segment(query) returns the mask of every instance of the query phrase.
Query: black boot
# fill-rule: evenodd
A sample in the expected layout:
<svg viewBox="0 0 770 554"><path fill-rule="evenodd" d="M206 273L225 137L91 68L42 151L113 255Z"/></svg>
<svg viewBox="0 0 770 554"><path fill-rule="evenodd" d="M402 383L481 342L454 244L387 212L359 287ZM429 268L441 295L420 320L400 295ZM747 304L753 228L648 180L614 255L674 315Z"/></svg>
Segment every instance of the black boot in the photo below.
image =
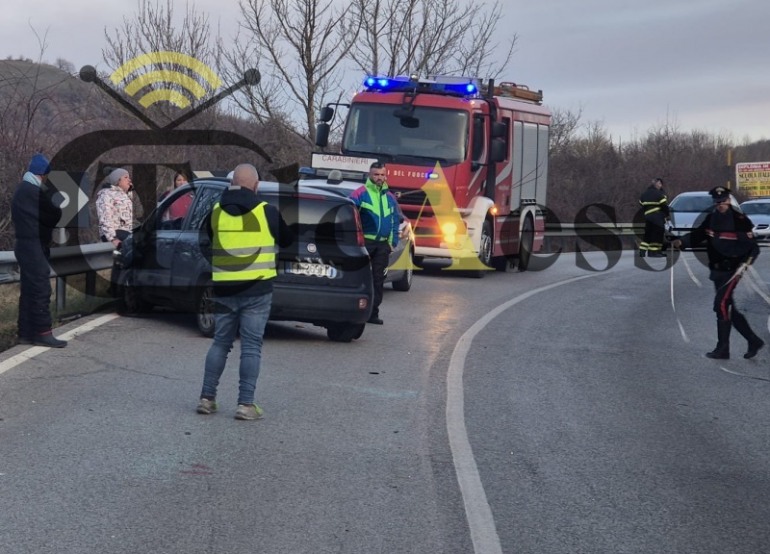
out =
<svg viewBox="0 0 770 554"><path fill-rule="evenodd" d="M63 348L67 346L67 341L62 340L55 338L51 332L46 333L38 334L34 336L32 340L32 344L36 346L43 346L53 348Z"/></svg>
<svg viewBox="0 0 770 554"><path fill-rule="evenodd" d="M733 324L736 329L748 342L748 351L742 356L746 359L750 359L756 356L758 352L766 343L754 333L745 317L739 312L733 310L731 318Z"/></svg>
<svg viewBox="0 0 770 554"><path fill-rule="evenodd" d="M639 252L639 256L641 257L645 257L646 255L646 250L640 249Z"/></svg>
<svg viewBox="0 0 770 554"><path fill-rule="evenodd" d="M729 338L732 325L730 321L717 320L718 338L718 343L716 347L713 351L706 353L706 357L714 359L729 359Z"/></svg>
<svg viewBox="0 0 770 554"><path fill-rule="evenodd" d="M755 336L754 340L749 340L748 348L747 352L742 356L746 359L750 359L754 357L758 352L765 344L763 340L756 336Z"/></svg>

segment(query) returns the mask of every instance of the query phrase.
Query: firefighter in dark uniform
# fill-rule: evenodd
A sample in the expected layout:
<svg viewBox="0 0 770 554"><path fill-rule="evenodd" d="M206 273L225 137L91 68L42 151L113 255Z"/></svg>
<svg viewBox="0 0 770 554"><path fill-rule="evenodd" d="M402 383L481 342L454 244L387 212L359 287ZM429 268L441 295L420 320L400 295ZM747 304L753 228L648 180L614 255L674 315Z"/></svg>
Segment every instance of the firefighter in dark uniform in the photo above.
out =
<svg viewBox="0 0 770 554"><path fill-rule="evenodd" d="M12 198L11 214L15 232L15 244L14 251L20 270L20 293L18 311L18 343L58 348L62 348L68 345L66 341L55 338L52 333L52 318L50 310L50 303L52 291L50 280L50 248L53 232L62 215L61 208L54 202L50 189L46 188L47 177L50 171L49 160L42 154L36 154L32 159Z"/></svg>
<svg viewBox="0 0 770 554"><path fill-rule="evenodd" d="M650 257L665 257L663 250L664 244L665 222L669 215L669 209L666 195L663 189L663 178L656 178L648 188L641 194L639 202L644 212L645 224L644 236L639 248L639 254L642 258L646 255Z"/></svg>
<svg viewBox="0 0 770 554"><path fill-rule="evenodd" d="M743 273L759 254L759 247L753 233L753 224L749 218L731 205L730 191L723 187L717 187L709 191L715 202L714 210L708 214L701 224L679 240L673 241L672 246L676 248L690 248L706 242L710 273L709 279L714 282L715 290L714 307L717 317L718 343L714 350L706 354L707 357L717 359L729 359L729 339L732 326L748 341L748 348L743 358L753 358L765 344L752 330L744 315L739 312L733 301L733 292Z"/></svg>

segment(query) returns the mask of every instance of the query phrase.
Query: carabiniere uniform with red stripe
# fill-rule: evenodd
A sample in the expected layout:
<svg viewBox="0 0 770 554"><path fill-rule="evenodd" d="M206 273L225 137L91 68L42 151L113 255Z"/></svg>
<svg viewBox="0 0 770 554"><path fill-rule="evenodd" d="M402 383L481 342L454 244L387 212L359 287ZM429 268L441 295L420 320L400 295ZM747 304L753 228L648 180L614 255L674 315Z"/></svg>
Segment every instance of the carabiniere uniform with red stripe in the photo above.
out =
<svg viewBox="0 0 770 554"><path fill-rule="evenodd" d="M723 187L716 187L709 192L716 205L699 226L681 239L681 247L692 248L706 242L710 273L709 277L715 285L714 309L717 319L718 343L714 350L705 355L711 358L718 359L729 359L730 333L733 326L747 341L748 345L744 358L753 358L764 345L764 341L754 333L745 317L736 307L733 300L733 293L744 270L759 256L759 248L752 231L754 226L749 217L734 208L730 202L730 191Z"/></svg>

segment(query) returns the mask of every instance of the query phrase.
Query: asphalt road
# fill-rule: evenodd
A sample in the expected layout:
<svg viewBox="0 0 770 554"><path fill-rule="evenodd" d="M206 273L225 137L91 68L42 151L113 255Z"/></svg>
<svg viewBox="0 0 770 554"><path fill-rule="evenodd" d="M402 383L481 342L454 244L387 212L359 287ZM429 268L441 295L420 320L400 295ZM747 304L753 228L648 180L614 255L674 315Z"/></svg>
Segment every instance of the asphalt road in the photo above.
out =
<svg viewBox="0 0 770 554"><path fill-rule="evenodd" d="M382 327L368 326L361 340L346 345L326 341L325 330L294 323L269 324L257 394L266 419L256 422L234 421L238 347L234 349L220 389L220 413L207 417L195 413L208 339L201 338L186 316L158 312L149 318L92 317L63 328L73 339L65 350L15 347L0 356L0 553L298 553L759 553L770 543L770 431L765 423L770 407L770 348L751 361L742 360L745 343L734 332L731 361L713 361L702 356L715 345L716 332L707 271L686 253L697 287L681 259L673 270L675 302L672 308L669 271L643 271L628 253L612 268L600 253L588 258L596 271L583 268L570 253L543 271L494 273L481 280L433 272L416 276L411 292L385 291ZM757 331L768 341L770 253L758 259L754 281L762 295L741 281L737 299ZM664 260L649 260L660 269Z"/></svg>

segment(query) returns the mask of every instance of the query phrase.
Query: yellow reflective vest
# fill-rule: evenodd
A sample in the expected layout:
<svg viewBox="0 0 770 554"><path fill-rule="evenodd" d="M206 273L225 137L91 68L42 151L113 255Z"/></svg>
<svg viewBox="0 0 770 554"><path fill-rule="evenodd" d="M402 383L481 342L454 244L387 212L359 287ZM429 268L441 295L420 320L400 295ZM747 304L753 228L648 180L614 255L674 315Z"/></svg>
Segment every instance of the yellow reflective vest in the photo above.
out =
<svg viewBox="0 0 770 554"><path fill-rule="evenodd" d="M270 231L265 212L266 202L262 202L247 214L233 216L224 211L218 202L213 209L211 223L213 234L212 257L212 278L214 282L223 282L265 280L276 277L276 242Z"/></svg>

